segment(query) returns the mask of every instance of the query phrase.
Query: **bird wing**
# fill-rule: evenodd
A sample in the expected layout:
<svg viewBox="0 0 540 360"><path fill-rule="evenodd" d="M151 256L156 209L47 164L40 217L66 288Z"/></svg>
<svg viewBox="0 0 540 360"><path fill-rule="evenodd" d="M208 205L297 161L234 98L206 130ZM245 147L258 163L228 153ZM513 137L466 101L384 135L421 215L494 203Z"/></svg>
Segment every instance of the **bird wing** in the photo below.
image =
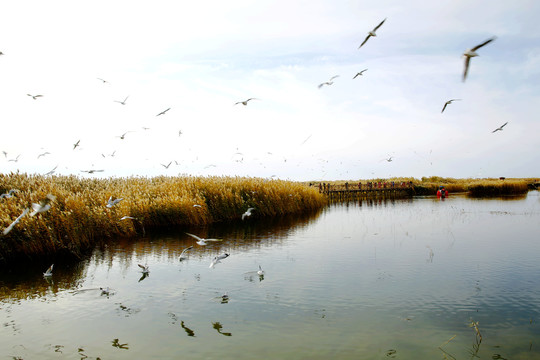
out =
<svg viewBox="0 0 540 360"><path fill-rule="evenodd" d="M382 22L373 29L373 31L375 31L383 25L383 24L386 20L386 17Z"/></svg>
<svg viewBox="0 0 540 360"><path fill-rule="evenodd" d="M507 122L501 126L500 127L501 129L509 123Z"/></svg>
<svg viewBox="0 0 540 360"><path fill-rule="evenodd" d="M366 43L371 36L372 35L368 34L364 41L363 41L359 47L360 48Z"/></svg>
<svg viewBox="0 0 540 360"><path fill-rule="evenodd" d="M189 233L186 232L186 234L200 241L205 241L205 240L201 238L196 235Z"/></svg>
<svg viewBox="0 0 540 360"><path fill-rule="evenodd" d="M448 104L446 101L442 109L441 113L443 113L445 109Z"/></svg>
<svg viewBox="0 0 540 360"><path fill-rule="evenodd" d="M465 81L468 73L469 65L470 61L470 57L466 56L468 57L465 57L464 69L463 78L463 82Z"/></svg>
<svg viewBox="0 0 540 360"><path fill-rule="evenodd" d="M338 75L334 75L336 76L331 77L329 81L331 81L340 76Z"/></svg>
<svg viewBox="0 0 540 360"><path fill-rule="evenodd" d="M491 38L480 44L476 46L471 49L473 51L475 51L480 48L496 39L496 37L492 37L494 38Z"/></svg>
<svg viewBox="0 0 540 360"><path fill-rule="evenodd" d="M146 267L140 264L137 265L142 269L146 269Z"/></svg>

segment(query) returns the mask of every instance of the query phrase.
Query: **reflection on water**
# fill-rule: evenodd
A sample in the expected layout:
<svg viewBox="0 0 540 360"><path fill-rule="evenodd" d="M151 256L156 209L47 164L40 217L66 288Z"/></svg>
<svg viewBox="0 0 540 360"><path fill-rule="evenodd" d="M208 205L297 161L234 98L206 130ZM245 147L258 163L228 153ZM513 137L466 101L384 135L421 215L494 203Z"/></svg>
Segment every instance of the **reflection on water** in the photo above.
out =
<svg viewBox="0 0 540 360"><path fill-rule="evenodd" d="M453 195L443 201L430 197L410 199L362 199L332 204L318 213L302 217L260 220L174 230L148 236L135 242L120 239L96 249L89 258L77 263L55 262L53 277L44 278L43 273L50 264L35 264L3 274L0 280L0 355L13 359L104 358L126 359L213 358L251 359L255 356L267 358L457 359L474 358L527 359L540 358L540 266L539 262L540 204L538 192L530 192L526 198L472 199ZM223 239L204 246L198 245L186 232L205 238ZM209 265L215 256L224 253L231 254L213 269ZM193 246L182 262L179 257L188 246ZM146 273L138 265L149 266Z"/></svg>

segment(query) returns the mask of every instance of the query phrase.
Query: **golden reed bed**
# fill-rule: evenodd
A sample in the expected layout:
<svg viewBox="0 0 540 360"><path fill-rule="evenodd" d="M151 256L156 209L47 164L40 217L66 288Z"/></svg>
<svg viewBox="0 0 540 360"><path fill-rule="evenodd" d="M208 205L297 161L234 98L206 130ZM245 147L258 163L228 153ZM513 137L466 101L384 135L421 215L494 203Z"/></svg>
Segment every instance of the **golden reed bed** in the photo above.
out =
<svg viewBox="0 0 540 360"><path fill-rule="evenodd" d="M119 237L135 237L150 229L188 225L201 225L215 222L239 219L248 208L254 207L253 217L277 216L320 209L327 201L317 190L297 182L239 177L157 177L151 178L139 177L100 179L85 179L74 176L50 176L19 174L0 175L0 193L5 193L12 189L17 189L12 196L0 198L0 230L7 229L27 208L32 212L32 203L38 203L49 194L54 196L50 210L31 216L28 212L6 235L0 234L0 263L16 258L31 258L62 253L79 254L103 239ZM110 197L124 199L111 207L106 206Z"/></svg>

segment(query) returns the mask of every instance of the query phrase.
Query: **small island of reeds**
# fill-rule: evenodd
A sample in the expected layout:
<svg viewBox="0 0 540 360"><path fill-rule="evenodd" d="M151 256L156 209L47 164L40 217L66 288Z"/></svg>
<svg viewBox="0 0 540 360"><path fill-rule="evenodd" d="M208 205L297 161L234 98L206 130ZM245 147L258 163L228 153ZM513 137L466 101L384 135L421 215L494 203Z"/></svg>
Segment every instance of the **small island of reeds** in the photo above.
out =
<svg viewBox="0 0 540 360"><path fill-rule="evenodd" d="M254 208L253 217L267 217L314 211L326 205L326 198L316 190L298 182L240 177L140 177L97 179L88 179L75 176L49 176L13 174L0 174L0 193L4 194L14 189L10 196L4 196L0 201L0 230L6 230L20 216L19 221L5 234L0 233L0 264L17 259L28 259L64 254L78 255L106 239L121 237L137 237L152 229L202 225L218 222L240 220L243 213L250 207ZM49 196L50 210L32 215L32 204L38 204ZM107 208L108 200L123 199Z"/></svg>

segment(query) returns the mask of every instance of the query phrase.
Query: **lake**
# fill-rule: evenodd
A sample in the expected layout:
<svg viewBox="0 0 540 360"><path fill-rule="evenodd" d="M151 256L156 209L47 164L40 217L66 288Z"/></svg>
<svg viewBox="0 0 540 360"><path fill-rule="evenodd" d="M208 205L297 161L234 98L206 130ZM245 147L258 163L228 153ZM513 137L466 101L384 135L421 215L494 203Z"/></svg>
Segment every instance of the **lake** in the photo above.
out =
<svg viewBox="0 0 540 360"><path fill-rule="evenodd" d="M76 263L55 262L52 278L42 277L49 264L34 264L3 274L0 281L0 359L269 359L469 359L475 357L487 359L540 359L540 194L532 190L527 196L490 199L474 199L461 195L452 195L443 201L433 197L406 199L366 199L332 204L317 213L277 219L250 219L243 222L185 229L153 234L136 241L117 240L94 250L91 256ZM224 239L199 246L186 232L206 238ZM224 253L231 255L210 268L213 257ZM179 261L180 252L192 245L185 261ZM138 264L149 266L149 273L144 275ZM257 275L260 265L265 275Z"/></svg>

